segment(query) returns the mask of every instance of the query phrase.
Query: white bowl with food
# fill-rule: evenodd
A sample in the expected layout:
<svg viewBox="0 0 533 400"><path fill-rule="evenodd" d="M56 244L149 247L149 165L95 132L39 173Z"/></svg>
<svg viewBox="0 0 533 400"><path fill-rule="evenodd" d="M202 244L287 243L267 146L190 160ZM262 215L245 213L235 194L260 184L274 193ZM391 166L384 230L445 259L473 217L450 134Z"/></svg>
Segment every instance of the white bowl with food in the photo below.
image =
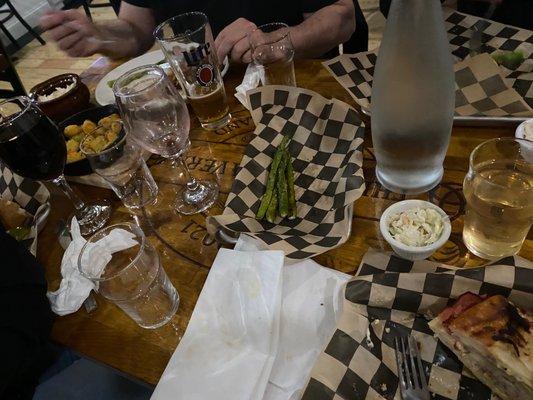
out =
<svg viewBox="0 0 533 400"><path fill-rule="evenodd" d="M383 213L380 220L380 229L381 233L397 255L408 260L421 260L427 258L447 242L451 232L451 224L448 215L439 207L429 202L421 200L405 200L396 203L387 208Z"/></svg>

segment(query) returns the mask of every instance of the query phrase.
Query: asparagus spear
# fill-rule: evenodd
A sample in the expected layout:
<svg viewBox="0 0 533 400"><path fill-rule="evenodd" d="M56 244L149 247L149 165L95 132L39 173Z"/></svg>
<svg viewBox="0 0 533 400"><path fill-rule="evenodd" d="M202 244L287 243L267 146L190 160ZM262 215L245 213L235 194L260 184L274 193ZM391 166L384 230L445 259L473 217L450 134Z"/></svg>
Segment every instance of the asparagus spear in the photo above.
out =
<svg viewBox="0 0 533 400"><path fill-rule="evenodd" d="M287 187L287 183L286 178L285 171L287 160L287 151L283 151L282 159L279 166L278 171L277 185L278 203L279 215L283 218L287 216L289 211L289 207Z"/></svg>
<svg viewBox="0 0 533 400"><path fill-rule="evenodd" d="M276 216L277 207L278 203L278 199L276 191L274 190L272 194L271 203L270 201L266 215L267 221L271 223L274 223Z"/></svg>
<svg viewBox="0 0 533 400"><path fill-rule="evenodd" d="M286 156L287 158L285 171L286 173L286 179L288 190L288 199L289 211L288 213L289 219L293 219L297 217L297 212L295 196L294 181L294 174L292 164L292 159L287 149L286 151Z"/></svg>
<svg viewBox="0 0 533 400"><path fill-rule="evenodd" d="M258 211L256 217L259 219L263 219L268 209L272 199L277 175L277 171L283 154L288 142L291 139L287 136L284 136L274 156L274 157L267 180L267 184L265 193L263 197Z"/></svg>

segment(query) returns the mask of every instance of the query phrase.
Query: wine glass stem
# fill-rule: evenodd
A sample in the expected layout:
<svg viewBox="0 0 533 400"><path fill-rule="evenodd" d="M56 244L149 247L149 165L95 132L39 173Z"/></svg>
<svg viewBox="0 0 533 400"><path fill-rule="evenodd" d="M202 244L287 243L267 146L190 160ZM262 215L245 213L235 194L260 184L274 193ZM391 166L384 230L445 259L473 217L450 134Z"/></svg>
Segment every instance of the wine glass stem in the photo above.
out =
<svg viewBox="0 0 533 400"><path fill-rule="evenodd" d="M183 157L179 156L175 158L176 162L181 166L185 174L187 189L189 191L194 191L198 189L198 184L194 177L191 174L188 167L187 166Z"/></svg>
<svg viewBox="0 0 533 400"><path fill-rule="evenodd" d="M79 212L85 209L85 204L67 182L63 174L57 178L52 181L55 184L63 190L63 191L72 202L76 211Z"/></svg>

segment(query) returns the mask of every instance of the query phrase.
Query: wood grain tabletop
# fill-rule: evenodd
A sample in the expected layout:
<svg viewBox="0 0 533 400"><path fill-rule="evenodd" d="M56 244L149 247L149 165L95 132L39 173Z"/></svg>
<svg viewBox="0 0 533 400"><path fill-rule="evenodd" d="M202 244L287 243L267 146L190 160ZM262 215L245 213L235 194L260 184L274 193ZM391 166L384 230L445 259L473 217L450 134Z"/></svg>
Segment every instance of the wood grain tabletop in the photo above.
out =
<svg viewBox="0 0 533 400"><path fill-rule="evenodd" d="M115 209L111 222L137 220L160 254L164 268L180 294L180 305L177 313L169 324L157 330L142 329L113 304L96 295L97 309L89 313L83 307L76 313L56 319L52 334L54 340L86 357L107 365L143 382L156 385L169 359L185 330L219 246L207 233L205 226L205 216L220 214L246 145L254 135L254 125L250 115L233 95L235 87L242 81L245 67L232 65L224 80L233 119L229 125L215 131L207 131L201 128L197 120L192 117L190 136L192 143L186 161L195 177L217 176L221 191L217 204L206 213L187 217L178 215L172 209L173 199L182 187L183 177L168 161L154 156L148 162L160 189L157 203L138 216L132 216L110 190L78 184L73 185L87 200L104 198L110 200ZM468 156L475 146L485 140L500 136L514 136L514 127L454 127L450 144L445 161L445 173L442 181L437 188L421 196L409 196L433 201L447 211L452 221L452 234L448 242L432 256L433 260L464 267L476 266L486 262L467 252L461 237L465 201L462 191L462 184L468 165ZM366 189L362 197L355 202L351 235L345 244L315 258L319 264L353 275L368 247L391 250L379 232L379 218L383 210L391 204L407 197L384 190L376 180L374 172L375 164L369 128L365 133L364 168ZM52 210L46 226L39 237L38 258L45 267L50 290L56 290L60 281L60 267L63 251L58 241L58 232L63 229L72 209L70 203L56 188L50 187ZM355 107L355 103L348 94L322 66L319 60L295 61L296 77L299 86L313 90L326 97L339 99ZM82 79L93 92L101 78L120 63L101 58L82 74ZM530 232L519 254L529 259L533 258L533 236Z"/></svg>

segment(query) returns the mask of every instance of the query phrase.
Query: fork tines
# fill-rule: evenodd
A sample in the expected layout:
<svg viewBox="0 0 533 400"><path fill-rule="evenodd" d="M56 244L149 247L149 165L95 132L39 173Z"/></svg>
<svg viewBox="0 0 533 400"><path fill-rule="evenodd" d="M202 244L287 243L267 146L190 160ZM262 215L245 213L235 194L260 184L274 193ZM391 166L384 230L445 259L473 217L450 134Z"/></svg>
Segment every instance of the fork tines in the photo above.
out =
<svg viewBox="0 0 533 400"><path fill-rule="evenodd" d="M407 399L417 399L424 400L429 399L429 393L426 379L417 344L411 336L407 337L396 337L395 342L396 358L399 382L402 398Z"/></svg>

